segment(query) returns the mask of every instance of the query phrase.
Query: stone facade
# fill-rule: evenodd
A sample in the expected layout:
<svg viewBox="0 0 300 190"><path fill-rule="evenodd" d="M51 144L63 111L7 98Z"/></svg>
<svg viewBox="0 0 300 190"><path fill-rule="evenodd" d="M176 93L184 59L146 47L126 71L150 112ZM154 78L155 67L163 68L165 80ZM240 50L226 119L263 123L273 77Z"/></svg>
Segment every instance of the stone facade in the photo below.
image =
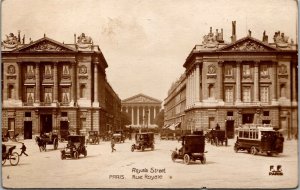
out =
<svg viewBox="0 0 300 190"><path fill-rule="evenodd" d="M156 125L154 121L161 108L161 105L162 101L156 99L145 95L143 94L139 94L123 100L122 101L122 111L126 112L130 117L131 119L131 125L129 126L136 127L145 127L143 126L155 127Z"/></svg>
<svg viewBox="0 0 300 190"><path fill-rule="evenodd" d="M247 37L236 40L235 29L235 22L233 22L233 31L230 43L225 43L223 39L223 30L220 32L213 33L211 29L208 35L204 36L203 43L195 46L187 58L183 66L186 70L182 79L177 81L170 89L168 96L165 100L166 115L165 122L167 123L182 122L182 128L190 130L204 130L215 127L217 123L225 130L230 137L234 137L234 129L240 125L246 123L263 124L270 124L275 128L279 129L290 138L294 137L298 129L298 101L297 97L298 93L298 78L297 45L293 41L289 42L287 37L282 33L276 32L274 36L274 43L268 42L268 37L265 32L261 41L252 37L250 31ZM185 101L186 106L184 110L177 111L176 114L172 114L176 108L172 106L177 93L183 89L186 91L186 97L181 102Z"/></svg>
<svg viewBox="0 0 300 190"><path fill-rule="evenodd" d="M32 134L36 134L44 132L68 130L72 133L85 133L90 130L96 130L102 132L109 130L107 121L112 120L115 128L120 127L121 101L118 96L107 82L105 70L108 66L104 57L98 45L94 45L92 39L83 33L77 38L74 34L74 44L68 44L60 43L45 36L38 40L25 44L25 39L20 39L20 32L17 37L11 33L2 43L2 122L3 134L8 130L24 135L24 138L32 138ZM113 106L109 105L113 101Z"/></svg>

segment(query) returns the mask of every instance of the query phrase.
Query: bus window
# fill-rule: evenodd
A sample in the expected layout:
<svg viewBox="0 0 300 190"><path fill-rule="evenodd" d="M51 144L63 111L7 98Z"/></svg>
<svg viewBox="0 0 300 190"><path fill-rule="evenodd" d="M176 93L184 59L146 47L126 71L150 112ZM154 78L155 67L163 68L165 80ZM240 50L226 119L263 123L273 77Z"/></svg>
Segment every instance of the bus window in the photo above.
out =
<svg viewBox="0 0 300 190"><path fill-rule="evenodd" d="M255 137L253 138L258 139L258 131L255 131Z"/></svg>
<svg viewBox="0 0 300 190"><path fill-rule="evenodd" d="M244 138L249 138L249 131L244 131Z"/></svg>
<svg viewBox="0 0 300 190"><path fill-rule="evenodd" d="M239 131L239 137L242 138L243 138L243 131Z"/></svg>
<svg viewBox="0 0 300 190"><path fill-rule="evenodd" d="M249 138L252 139L253 138L252 133L253 135L253 131L254 130L250 129L249 134Z"/></svg>

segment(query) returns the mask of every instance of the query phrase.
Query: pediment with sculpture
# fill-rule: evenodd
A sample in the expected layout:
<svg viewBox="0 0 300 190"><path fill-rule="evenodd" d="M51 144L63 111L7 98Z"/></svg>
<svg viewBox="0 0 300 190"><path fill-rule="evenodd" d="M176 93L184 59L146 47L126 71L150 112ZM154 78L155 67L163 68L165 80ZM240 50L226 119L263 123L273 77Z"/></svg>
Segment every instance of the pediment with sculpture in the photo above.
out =
<svg viewBox="0 0 300 190"><path fill-rule="evenodd" d="M134 96L126 99L121 102L124 103L156 103L160 104L162 102L154 98L152 98L148 96L141 94L138 95Z"/></svg>
<svg viewBox="0 0 300 190"><path fill-rule="evenodd" d="M228 45L217 50L218 51L229 51L238 52L243 51L241 52L261 51L265 52L266 51L276 51L277 49L268 45L267 45L260 41L248 36L248 37L241 39L232 44Z"/></svg>

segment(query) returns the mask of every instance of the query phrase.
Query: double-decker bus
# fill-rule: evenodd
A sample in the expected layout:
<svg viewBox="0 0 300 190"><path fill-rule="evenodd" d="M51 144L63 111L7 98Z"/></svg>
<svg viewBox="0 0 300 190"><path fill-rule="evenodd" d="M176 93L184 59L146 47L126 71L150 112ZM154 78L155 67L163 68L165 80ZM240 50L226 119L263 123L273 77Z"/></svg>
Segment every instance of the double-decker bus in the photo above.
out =
<svg viewBox="0 0 300 190"><path fill-rule="evenodd" d="M240 150L245 150L249 153L255 155L259 153L266 153L269 157L273 154L278 154L283 152L283 144L284 140L283 136L279 132L274 130L273 127L269 124L245 124L243 125L237 129L238 133L237 140L234 146L234 151L237 152Z"/></svg>

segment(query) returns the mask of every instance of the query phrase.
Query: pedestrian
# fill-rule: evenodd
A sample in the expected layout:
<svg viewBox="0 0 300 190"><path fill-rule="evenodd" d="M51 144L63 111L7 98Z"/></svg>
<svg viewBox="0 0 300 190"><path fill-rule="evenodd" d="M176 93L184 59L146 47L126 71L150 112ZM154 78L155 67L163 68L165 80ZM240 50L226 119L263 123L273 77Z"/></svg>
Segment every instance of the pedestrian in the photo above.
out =
<svg viewBox="0 0 300 190"><path fill-rule="evenodd" d="M111 144L112 152L116 151L117 150L113 147L115 147L115 143L114 138L111 138Z"/></svg>
<svg viewBox="0 0 300 190"><path fill-rule="evenodd" d="M22 143L22 147L20 148L21 150L20 157L23 153L27 156L29 155L25 153L27 152L24 151L26 151L26 147L24 143Z"/></svg>

